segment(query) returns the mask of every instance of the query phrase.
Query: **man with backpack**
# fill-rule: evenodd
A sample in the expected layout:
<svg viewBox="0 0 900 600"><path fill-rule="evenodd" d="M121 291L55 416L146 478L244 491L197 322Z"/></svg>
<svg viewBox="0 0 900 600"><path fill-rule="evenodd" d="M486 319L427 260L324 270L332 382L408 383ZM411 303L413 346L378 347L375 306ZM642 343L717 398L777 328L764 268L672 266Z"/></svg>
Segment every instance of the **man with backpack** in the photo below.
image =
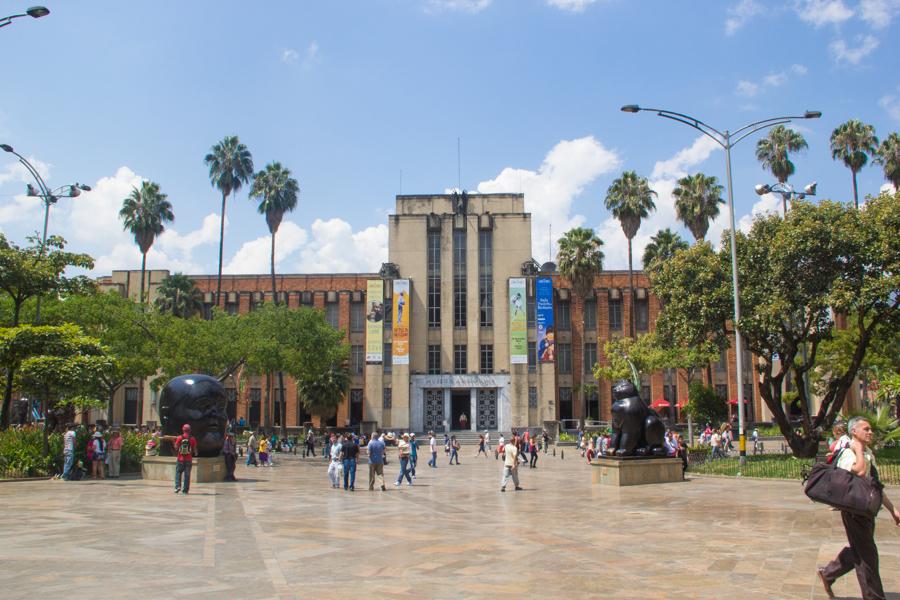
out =
<svg viewBox="0 0 900 600"><path fill-rule="evenodd" d="M177 459L175 479L175 494L181 492L185 495L189 494L191 472L192 468L192 459L197 453L197 441L191 434L191 425L185 424L182 429L182 434L175 439L174 446ZM185 479L182 487L182 475Z"/></svg>

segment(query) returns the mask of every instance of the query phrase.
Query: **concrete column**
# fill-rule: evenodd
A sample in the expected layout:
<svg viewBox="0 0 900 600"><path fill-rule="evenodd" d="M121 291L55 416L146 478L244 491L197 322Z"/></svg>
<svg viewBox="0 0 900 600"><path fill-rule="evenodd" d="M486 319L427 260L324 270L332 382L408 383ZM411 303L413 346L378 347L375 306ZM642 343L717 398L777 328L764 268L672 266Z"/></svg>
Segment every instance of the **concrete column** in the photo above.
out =
<svg viewBox="0 0 900 600"><path fill-rule="evenodd" d="M477 414L477 388L472 387L474 388L470 388L470 408L468 417L469 419L470 430L474 431L477 430L476 416Z"/></svg>

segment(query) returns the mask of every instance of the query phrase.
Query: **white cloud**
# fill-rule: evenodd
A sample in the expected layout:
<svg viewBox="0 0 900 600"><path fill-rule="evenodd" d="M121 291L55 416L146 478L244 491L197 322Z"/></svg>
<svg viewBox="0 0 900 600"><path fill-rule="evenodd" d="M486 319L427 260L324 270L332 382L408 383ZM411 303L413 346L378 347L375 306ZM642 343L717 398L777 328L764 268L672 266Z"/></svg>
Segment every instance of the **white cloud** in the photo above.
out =
<svg viewBox="0 0 900 600"><path fill-rule="evenodd" d="M788 68L777 72L773 72L763 77L759 83L746 80L740 80L736 87L735 93L740 96L753 97L767 89L780 87L790 81L792 76L795 77L805 76L808 72L807 67L801 64L793 64Z"/></svg>
<svg viewBox="0 0 900 600"><path fill-rule="evenodd" d="M900 122L900 97L893 94L887 94L879 99L878 105L886 111L893 120ZM900 86L897 87L897 92L900 93Z"/></svg>
<svg viewBox="0 0 900 600"><path fill-rule="evenodd" d="M854 11L847 7L842 0L802 0L796 4L795 9L800 19L809 23L818 28L828 24L838 25L848 20L854 15Z"/></svg>
<svg viewBox="0 0 900 600"><path fill-rule="evenodd" d="M752 97L758 94L760 87L758 84L745 80L741 80L737 83L735 94L748 97Z"/></svg>
<svg viewBox="0 0 900 600"><path fill-rule="evenodd" d="M25 166L16 159L6 165L0 173L0 185L15 182L36 184L34 178ZM27 160L38 173L45 181L49 179L50 165L39 160L33 157L28 157Z"/></svg>
<svg viewBox="0 0 900 600"><path fill-rule="evenodd" d="M491 4L492 0L428 0L426 8L427 12L457 11L473 13L478 13L485 9Z"/></svg>
<svg viewBox="0 0 900 600"><path fill-rule="evenodd" d="M43 210L44 208L42 200L36 197L32 197L22 194L14 196L12 202L0 205L0 224L6 223L21 222L34 223L33 231L38 231L42 225Z"/></svg>
<svg viewBox="0 0 900 600"><path fill-rule="evenodd" d="M270 271L271 238L268 234L244 243L223 268L223 273L234 274L243 274L266 273ZM276 271L283 261L307 242L307 235L305 231L290 220L282 222L275 239L275 255Z"/></svg>
<svg viewBox="0 0 900 600"><path fill-rule="evenodd" d="M725 30L727 35L732 35L752 18L764 12L765 7L754 0L742 0L734 6L728 9L729 16L725 23Z"/></svg>
<svg viewBox="0 0 900 600"><path fill-rule="evenodd" d="M572 203L583 191L601 175L611 172L620 167L621 161L616 153L606 148L592 136L561 141L550 150L536 171L510 167L505 168L493 179L479 183L476 190L480 193L524 193L526 211L532 213L532 248L536 258L541 261L546 259L546 251L550 243L549 228L552 224L554 243L565 230L584 224L584 216L571 214ZM551 253L555 258L555 244Z"/></svg>
<svg viewBox="0 0 900 600"><path fill-rule="evenodd" d="M578 13L583 11L588 6L596 2L598 0L545 0L548 5L565 11Z"/></svg>
<svg viewBox="0 0 900 600"><path fill-rule="evenodd" d="M842 39L835 40L829 46L829 50L836 62L841 63L845 62L857 65L864 58L879 46L879 40L873 36L868 35L860 35L856 37L856 46L850 46Z"/></svg>
<svg viewBox="0 0 900 600"><path fill-rule="evenodd" d="M369 227L354 233L350 224L340 219L333 218L328 220L315 219L311 227L311 239L301 250L297 270L306 273L335 272L378 272L382 263L388 260L388 227L384 224Z"/></svg>
<svg viewBox="0 0 900 600"><path fill-rule="evenodd" d="M299 59L299 54L296 50L292 49L284 49L282 53L281 62L288 64L295 64Z"/></svg>
<svg viewBox="0 0 900 600"><path fill-rule="evenodd" d="M651 175L652 180L670 179L674 180L685 176L689 169L705 161L712 152L721 148L715 141L704 135L695 139L692 145L679 151L675 156L667 160L656 162Z"/></svg>
<svg viewBox="0 0 900 600"><path fill-rule="evenodd" d="M876 29L883 29L889 26L894 17L900 14L900 0L861 0L860 5L860 17L872 27Z"/></svg>
<svg viewBox="0 0 900 600"><path fill-rule="evenodd" d="M782 214L783 206L781 195L769 193L761 196L753 206L750 213L741 217L738 221L737 230L745 232L749 232L756 217L764 215L775 214ZM726 220L728 215L725 214Z"/></svg>

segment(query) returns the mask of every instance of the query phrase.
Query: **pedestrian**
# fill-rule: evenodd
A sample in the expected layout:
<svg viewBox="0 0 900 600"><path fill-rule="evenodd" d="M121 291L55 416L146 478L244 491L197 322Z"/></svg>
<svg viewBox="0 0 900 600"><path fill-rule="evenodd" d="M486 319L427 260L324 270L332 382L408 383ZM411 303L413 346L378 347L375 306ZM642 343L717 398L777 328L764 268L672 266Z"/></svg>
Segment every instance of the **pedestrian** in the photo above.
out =
<svg viewBox="0 0 900 600"><path fill-rule="evenodd" d="M721 452L722 438L718 431L713 431L710 438L710 443L712 451L711 454L711 459L719 458L723 456Z"/></svg>
<svg viewBox="0 0 900 600"><path fill-rule="evenodd" d="M316 456L315 451L315 436L312 428L309 428L305 441L305 445L304 458L308 457L310 454L314 457Z"/></svg>
<svg viewBox="0 0 900 600"><path fill-rule="evenodd" d="M192 465L192 459L197 453L197 441L191 434L191 428L189 424L184 424L182 428L182 434L175 439L174 446L177 459L175 477L175 491L176 495L180 491L185 495L189 494Z"/></svg>
<svg viewBox="0 0 900 600"><path fill-rule="evenodd" d="M885 597L879 571L878 551L874 538L875 522L873 518L841 510L842 519L849 545L840 551L837 557L823 568L819 568L817 572L829 597L835 598L831 587L838 578L855 569L864 600L884 599ZM871 424L863 417L853 417L848 424L849 433L852 440L850 447L842 450L837 458L837 468L843 469L860 476L872 476L877 479L877 468L874 455L869 448L873 435ZM882 504L888 510L896 525L900 526L900 512L891 502L882 489Z"/></svg>
<svg viewBox="0 0 900 600"><path fill-rule="evenodd" d="M259 466L270 466L269 463L268 440L265 435L261 434L259 440L258 444L258 448Z"/></svg>
<svg viewBox="0 0 900 600"><path fill-rule="evenodd" d="M450 459L449 464L453 464L454 459L456 460L456 464L460 465L458 456L460 447L459 441L457 439L455 435L451 437L449 444L450 448Z"/></svg>
<svg viewBox="0 0 900 600"><path fill-rule="evenodd" d="M449 437L447 433L444 433L444 441L443 439L445 456L449 456L450 452L450 441Z"/></svg>
<svg viewBox="0 0 900 600"><path fill-rule="evenodd" d="M246 466L250 466L251 464L255 467L259 467L257 460L258 443L254 432L251 431L250 436L247 443L247 457Z"/></svg>
<svg viewBox="0 0 900 600"><path fill-rule="evenodd" d="M515 435L509 443L504 445L503 450L504 460L503 477L500 491L505 492L506 487L511 477L516 491L521 490L518 474L518 452Z"/></svg>
<svg viewBox="0 0 900 600"><path fill-rule="evenodd" d="M367 446L369 473L369 490L373 492L377 476L380 483L380 487L381 491L385 491L384 471L384 457L386 450L386 446L379 435L373 435Z"/></svg>
<svg viewBox="0 0 900 600"><path fill-rule="evenodd" d="M529 464L530 468L536 468L536 465L538 457L538 452L536 442L536 438L532 437L529 442L529 451L531 456Z"/></svg>
<svg viewBox="0 0 900 600"><path fill-rule="evenodd" d="M409 435L404 432L398 444L399 457L400 461L400 472L397 480L395 483L396 486L400 486L404 477L407 479L407 485L412 486L412 480L409 469L410 453Z"/></svg>
<svg viewBox="0 0 900 600"><path fill-rule="evenodd" d="M459 425L461 430L467 430L468 428L468 418L466 414L465 413L461 413L459 417Z"/></svg>
<svg viewBox="0 0 900 600"><path fill-rule="evenodd" d="M486 453L485 436L480 434L479 441L479 446L478 450L476 454L476 459L479 455L484 454L486 458L488 458L487 451Z"/></svg>
<svg viewBox="0 0 900 600"><path fill-rule="evenodd" d="M97 479L104 479L104 470L103 465L105 457L106 445L103 435L100 431L95 431L88 443L89 449L89 458L92 464L92 470L91 477Z"/></svg>
<svg viewBox="0 0 900 600"><path fill-rule="evenodd" d="M354 491L355 487L355 478L359 453L359 447L352 439L350 434L346 432L341 448L341 455L343 470L344 486L344 490Z"/></svg>
<svg viewBox="0 0 900 600"><path fill-rule="evenodd" d="M108 469L107 473L110 478L119 478L121 461L121 452L124 441L118 429L114 430L109 441L106 462Z"/></svg>
<svg viewBox="0 0 900 600"><path fill-rule="evenodd" d="M413 480L417 479L416 478L417 455L418 453L417 442L415 437L415 433L410 433L410 473Z"/></svg>
<svg viewBox="0 0 900 600"><path fill-rule="evenodd" d="M71 479L74 464L76 435L75 426L72 422L66 425L66 431L63 437L63 447L64 467L62 479L67 481Z"/></svg>
<svg viewBox="0 0 900 600"><path fill-rule="evenodd" d="M484 438L486 451L488 452L491 450L490 441L490 434L489 432L486 428L484 431Z"/></svg>
<svg viewBox="0 0 900 600"><path fill-rule="evenodd" d="M339 488L342 476L341 445L338 441L335 434L332 433L327 437L328 441L327 446L329 452L328 457L329 462L327 470L328 476L331 482L333 490Z"/></svg>
<svg viewBox="0 0 900 600"><path fill-rule="evenodd" d="M542 446L544 454L548 453L549 439L549 434L547 430L543 428L542 433Z"/></svg>
<svg viewBox="0 0 900 600"><path fill-rule="evenodd" d="M237 457L236 454L236 445L233 433L230 431L226 433L222 451L226 468L225 481L237 481L235 475L235 469Z"/></svg>
<svg viewBox="0 0 900 600"><path fill-rule="evenodd" d="M435 436L433 431L429 431L429 435L430 437L429 442L429 446L431 454L431 459L428 463L429 466L433 468L437 468L437 460L436 441Z"/></svg>

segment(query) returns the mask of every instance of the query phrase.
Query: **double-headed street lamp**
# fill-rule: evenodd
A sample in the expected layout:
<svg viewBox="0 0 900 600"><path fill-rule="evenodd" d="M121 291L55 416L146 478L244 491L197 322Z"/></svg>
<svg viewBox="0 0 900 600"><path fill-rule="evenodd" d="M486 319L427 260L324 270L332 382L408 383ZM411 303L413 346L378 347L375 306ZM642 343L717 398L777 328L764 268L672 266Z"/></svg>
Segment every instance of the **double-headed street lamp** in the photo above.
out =
<svg viewBox="0 0 900 600"><path fill-rule="evenodd" d="M796 192L792 186L786 182L777 182L774 184L759 184L754 187L755 191L758 195L762 196L769 193L777 193L782 196L783 212L783 217L786 217L787 205L789 199L792 204L795 199L803 199L808 196L812 196L816 195L817 181L806 186L802 192Z"/></svg>
<svg viewBox="0 0 900 600"><path fill-rule="evenodd" d="M694 128L713 140L724 149L726 160L726 173L729 209L730 213L730 238L732 269L732 279L734 302L734 323L736 354L736 369L740 459L742 465L746 459L746 446L744 420L743 367L743 347L739 324L740 319L739 284L737 265L735 231L736 225L733 198L733 186L731 164L731 148L747 137L761 130L777 125L788 123L795 119L812 119L821 117L821 111L806 111L803 115L775 117L754 122L733 131L720 131L693 117L688 115L664 109L644 108L637 105L626 105L621 108L622 112L635 113L643 111L654 112L659 116L679 122Z"/></svg>
<svg viewBox="0 0 900 600"><path fill-rule="evenodd" d="M0 28L11 24L12 20L17 18L29 16L33 18L40 18L49 14L51 12L46 7L40 6L35 6L27 9L25 13L8 16L0 18Z"/></svg>

